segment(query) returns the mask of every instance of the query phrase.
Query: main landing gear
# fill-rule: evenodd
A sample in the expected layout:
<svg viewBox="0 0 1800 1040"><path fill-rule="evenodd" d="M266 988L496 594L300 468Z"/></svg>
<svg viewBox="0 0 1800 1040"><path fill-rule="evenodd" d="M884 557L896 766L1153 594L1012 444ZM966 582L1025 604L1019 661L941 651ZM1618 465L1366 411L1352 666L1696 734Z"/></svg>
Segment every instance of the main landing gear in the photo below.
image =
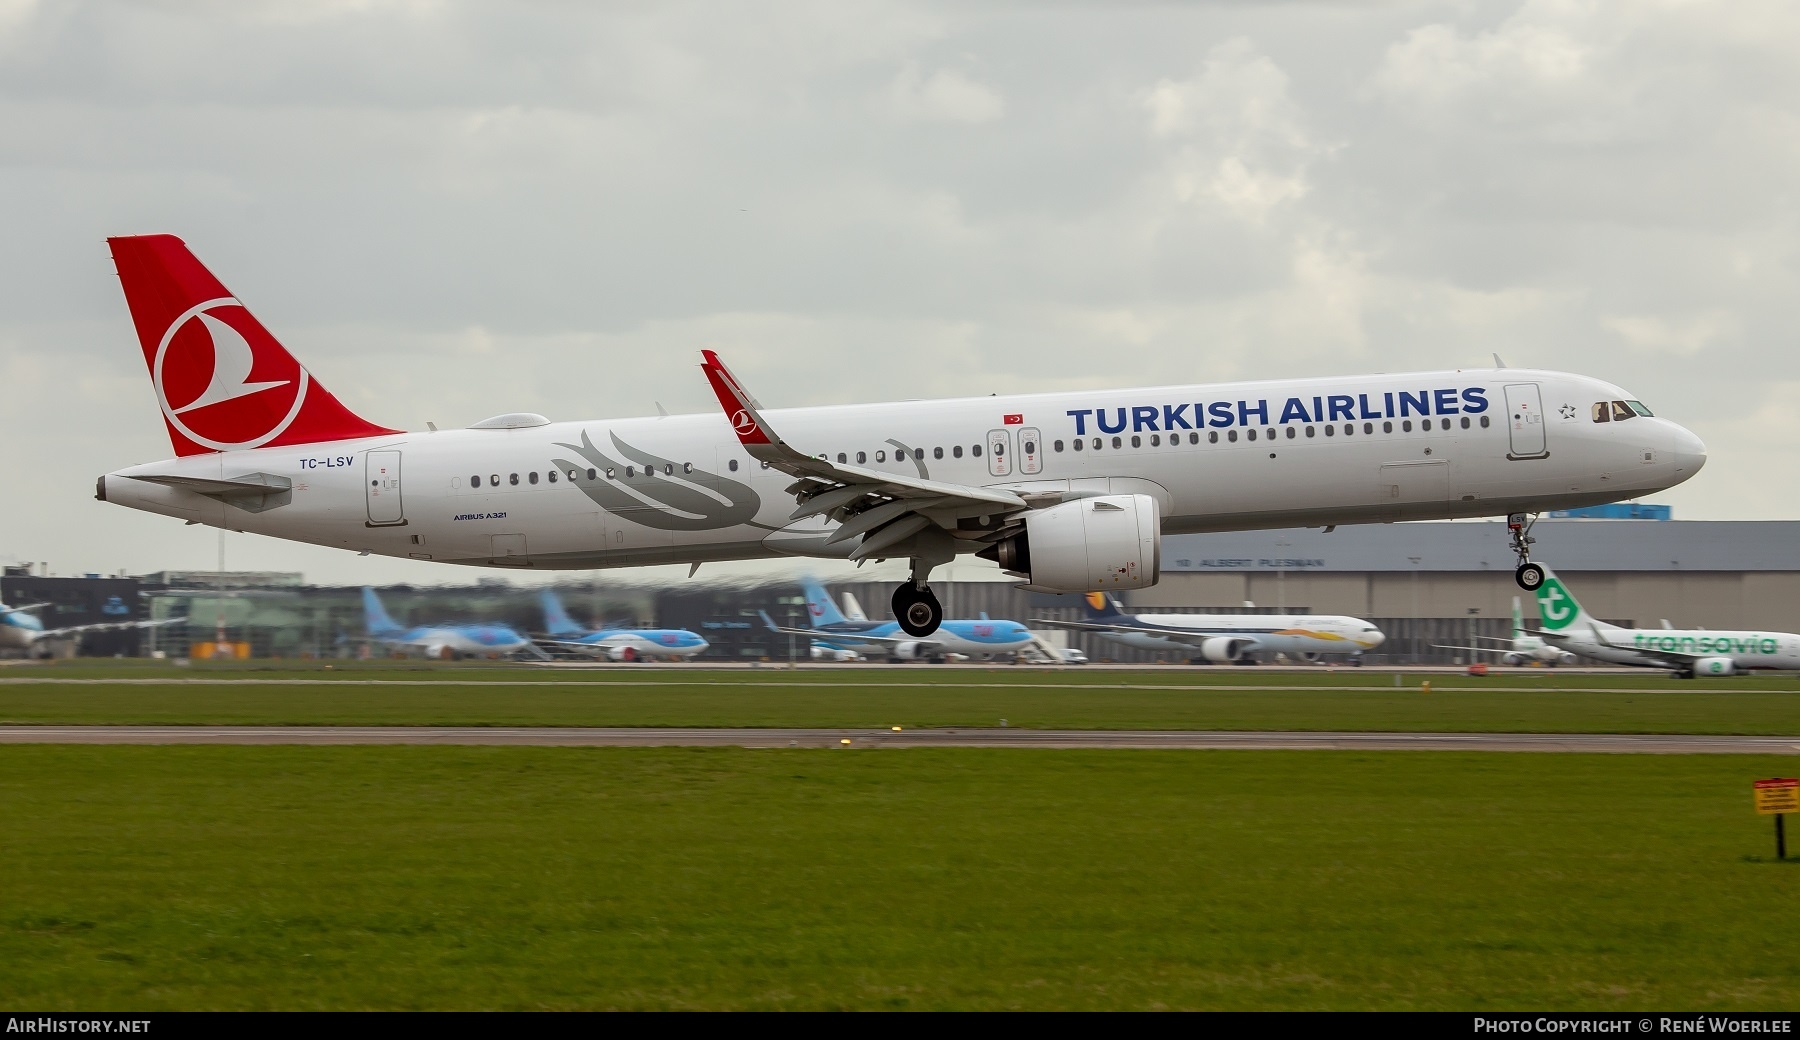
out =
<svg viewBox="0 0 1800 1040"><path fill-rule="evenodd" d="M930 563L914 559L912 578L895 589L892 600L892 611L901 628L907 635L919 638L930 636L939 628L943 619L943 607L927 584L930 568Z"/></svg>
<svg viewBox="0 0 1800 1040"><path fill-rule="evenodd" d="M1508 514L1507 522L1510 546L1521 563L1515 571L1515 580L1518 586L1525 591L1534 592L1544 583L1546 576L1543 566L1530 562L1530 547L1536 541L1529 533L1536 519L1528 520L1526 513Z"/></svg>

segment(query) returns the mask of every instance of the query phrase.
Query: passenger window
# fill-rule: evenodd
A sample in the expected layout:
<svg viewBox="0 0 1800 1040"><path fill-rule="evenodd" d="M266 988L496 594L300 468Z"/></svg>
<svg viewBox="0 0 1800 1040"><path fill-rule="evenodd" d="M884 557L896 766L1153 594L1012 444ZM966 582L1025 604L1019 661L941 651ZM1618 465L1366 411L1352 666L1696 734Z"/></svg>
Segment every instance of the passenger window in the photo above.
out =
<svg viewBox="0 0 1800 1040"><path fill-rule="evenodd" d="M1111 445L1115 450L1123 448L1122 438L1115 436L1112 439Z"/></svg>
<svg viewBox="0 0 1800 1040"><path fill-rule="evenodd" d="M1215 430L1210 430L1208 433L1208 437L1209 443L1217 444L1219 440L1218 432Z"/></svg>
<svg viewBox="0 0 1800 1040"><path fill-rule="evenodd" d="M875 455L875 461L878 463L882 463L886 461L886 455L885 450L878 450Z"/></svg>
<svg viewBox="0 0 1800 1040"><path fill-rule="evenodd" d="M1238 431L1234 430L1228 431L1227 437L1229 441L1235 443L1238 439Z"/></svg>
<svg viewBox="0 0 1800 1040"><path fill-rule="evenodd" d="M1140 435L1133 435L1131 438L1131 446L1134 448L1142 448L1142 441Z"/></svg>
<svg viewBox="0 0 1800 1040"><path fill-rule="evenodd" d="M635 477L635 465L629 465L625 467L625 478L631 478Z"/></svg>
<svg viewBox="0 0 1800 1040"><path fill-rule="evenodd" d="M587 479L591 481L596 479L597 475L595 468L588 468L586 472ZM611 478L611 472L609 469L608 473L608 477Z"/></svg>
<svg viewBox="0 0 1800 1040"><path fill-rule="evenodd" d="M982 449L980 445L972 445L970 450L973 457L981 457L982 453Z"/></svg>
<svg viewBox="0 0 1800 1040"><path fill-rule="evenodd" d="M1383 423L1383 433L1393 433L1393 424L1390 420Z"/></svg>
<svg viewBox="0 0 1800 1040"><path fill-rule="evenodd" d="M539 480L538 473L534 471L528 474L528 482L533 485L537 484Z"/></svg>
<svg viewBox="0 0 1800 1040"><path fill-rule="evenodd" d="M616 479L616 469L613 467L608 467L605 472L606 477L608 480L612 480Z"/></svg>
<svg viewBox="0 0 1800 1040"><path fill-rule="evenodd" d="M559 476L557 471L551 470L553 471L547 471L546 475L547 479L550 483L554 483L558 481Z"/></svg>
<svg viewBox="0 0 1800 1040"><path fill-rule="evenodd" d="M734 459L730 459L728 462L728 470L735 473L739 467L738 460Z"/></svg>
<svg viewBox="0 0 1800 1040"><path fill-rule="evenodd" d="M1266 429L1266 438L1273 441L1276 437L1276 431L1272 428Z"/></svg>
<svg viewBox="0 0 1800 1040"><path fill-rule="evenodd" d="M1479 423L1482 428L1488 428L1490 425L1490 417L1486 415L1482 415L1480 418Z"/></svg>
<svg viewBox="0 0 1800 1040"><path fill-rule="evenodd" d="M1412 421L1409 419L1402 422L1402 432L1412 432Z"/></svg>
<svg viewBox="0 0 1800 1040"><path fill-rule="evenodd" d="M1470 420L1466 415L1460 418L1460 425L1462 429L1469 429L1471 425Z"/></svg>
<svg viewBox="0 0 1800 1040"><path fill-rule="evenodd" d="M497 487L500 485L500 478L498 474L490 474L489 482L492 486Z"/></svg>
<svg viewBox="0 0 1800 1040"><path fill-rule="evenodd" d="M1295 439L1297 435L1296 428L1291 426L1286 427L1286 437L1289 439Z"/></svg>
<svg viewBox="0 0 1800 1040"><path fill-rule="evenodd" d="M1328 437L1332 437L1335 435L1336 429L1335 425L1328 424L1323 427L1324 436Z"/></svg>
<svg viewBox="0 0 1800 1040"><path fill-rule="evenodd" d="M933 452L933 458L941 460L944 456L944 449L941 447L934 447Z"/></svg>
<svg viewBox="0 0 1800 1040"><path fill-rule="evenodd" d="M1196 445L1200 443L1200 436L1198 431L1189 433L1189 441L1190 445Z"/></svg>
<svg viewBox="0 0 1800 1040"><path fill-rule="evenodd" d="M955 458L959 458L963 457L963 448L959 445L952 446L952 456Z"/></svg>
<svg viewBox="0 0 1800 1040"><path fill-rule="evenodd" d="M1092 440L1092 448L1095 450L1101 450L1103 446L1103 442L1101 438L1095 436Z"/></svg>
<svg viewBox="0 0 1800 1040"><path fill-rule="evenodd" d="M760 463L760 468L766 470L771 468L771 464L765 461Z"/></svg>
<svg viewBox="0 0 1800 1040"><path fill-rule="evenodd" d="M1160 446L1160 436L1156 434L1152 434L1150 441L1150 446L1155 447Z"/></svg>
<svg viewBox="0 0 1800 1040"><path fill-rule="evenodd" d="M856 453L856 463L861 464L866 463L867 459L866 452L860 451Z"/></svg>
<svg viewBox="0 0 1800 1040"><path fill-rule="evenodd" d="M836 461L841 464L848 462L846 453L838 452L836 457Z"/></svg>
<svg viewBox="0 0 1800 1040"><path fill-rule="evenodd" d="M1312 438L1316 436L1316 427L1308 425L1305 429L1305 437Z"/></svg>
<svg viewBox="0 0 1800 1040"><path fill-rule="evenodd" d="M683 463L683 474L691 474L693 471L693 465L690 461Z"/></svg>
<svg viewBox="0 0 1800 1040"><path fill-rule="evenodd" d="M1084 450L1084 442L1078 438L1072 441L1073 450L1078 452Z"/></svg>
<svg viewBox="0 0 1800 1040"><path fill-rule="evenodd" d="M1625 401L1612 401L1612 405L1613 417L1615 421L1623 421L1634 417L1633 413Z"/></svg>
<svg viewBox="0 0 1800 1040"><path fill-rule="evenodd" d="M1057 440L1053 442L1053 452L1060 453L1064 451L1064 442L1061 440Z"/></svg>
<svg viewBox="0 0 1800 1040"><path fill-rule="evenodd" d="M520 481L518 473L511 473L509 476L509 483L512 485L518 485Z"/></svg>
<svg viewBox="0 0 1800 1040"><path fill-rule="evenodd" d="M1257 439L1257 431L1254 429L1250 429L1246 431L1247 439L1252 442Z"/></svg>
<svg viewBox="0 0 1800 1040"><path fill-rule="evenodd" d="M470 486L473 488L477 488L481 487L481 479L478 474L470 478Z"/></svg>
<svg viewBox="0 0 1800 1040"><path fill-rule="evenodd" d="M674 471L674 463L664 463L664 472L666 476L672 476Z"/></svg>

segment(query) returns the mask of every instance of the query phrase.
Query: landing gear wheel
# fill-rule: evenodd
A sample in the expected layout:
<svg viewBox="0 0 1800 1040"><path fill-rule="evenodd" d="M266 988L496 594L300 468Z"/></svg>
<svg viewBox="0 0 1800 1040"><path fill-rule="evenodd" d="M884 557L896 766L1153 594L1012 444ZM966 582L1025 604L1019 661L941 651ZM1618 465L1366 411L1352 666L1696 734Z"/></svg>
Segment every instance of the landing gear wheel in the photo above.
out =
<svg viewBox="0 0 1800 1040"><path fill-rule="evenodd" d="M928 588L920 588L909 581L900 585L895 591L892 601L893 614L903 631L912 637L919 638L930 636L938 629L943 619L943 610L935 594Z"/></svg>
<svg viewBox="0 0 1800 1040"><path fill-rule="evenodd" d="M1526 591L1534 592L1545 582L1545 573L1542 566L1534 563L1524 563L1519 566L1515 573L1515 581L1520 588Z"/></svg>

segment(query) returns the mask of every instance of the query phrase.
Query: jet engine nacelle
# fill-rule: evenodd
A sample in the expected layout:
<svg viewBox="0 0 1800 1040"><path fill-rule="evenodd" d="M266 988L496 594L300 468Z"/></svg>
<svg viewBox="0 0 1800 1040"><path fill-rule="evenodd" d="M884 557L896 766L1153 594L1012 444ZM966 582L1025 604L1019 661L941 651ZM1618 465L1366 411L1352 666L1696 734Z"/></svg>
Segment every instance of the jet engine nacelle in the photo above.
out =
<svg viewBox="0 0 1800 1040"><path fill-rule="evenodd" d="M1736 673L1737 669L1733 660L1729 657L1715 656L1700 659L1694 662L1693 669L1693 674L1697 676L1716 677L1730 676Z"/></svg>
<svg viewBox="0 0 1800 1040"><path fill-rule="evenodd" d="M1210 662L1223 663L1237 660L1251 644L1250 640L1235 637L1217 636L1206 639L1200 646L1200 655Z"/></svg>
<svg viewBox="0 0 1800 1040"><path fill-rule="evenodd" d="M910 641L894 644L891 651L893 657L904 661L923 660L929 656L929 650L926 644Z"/></svg>
<svg viewBox="0 0 1800 1040"><path fill-rule="evenodd" d="M430 644L425 649L424 654L428 659L439 660L454 660L456 656L455 650L446 644Z"/></svg>
<svg viewBox="0 0 1800 1040"><path fill-rule="evenodd" d="M639 660L640 656L636 648L628 646L615 646L606 648L604 653L607 660L615 662L633 662Z"/></svg>
<svg viewBox="0 0 1800 1040"><path fill-rule="evenodd" d="M1510 667L1519 667L1524 665L1529 658L1527 655L1514 652L1507 652L1501 658L1503 665Z"/></svg>
<svg viewBox="0 0 1800 1040"><path fill-rule="evenodd" d="M809 652L811 660L844 663L861 660L860 655L853 651L818 646L814 645Z"/></svg>
<svg viewBox="0 0 1800 1040"><path fill-rule="evenodd" d="M1027 591L1066 593L1146 588L1158 582L1160 567L1160 512L1157 500L1149 495L1133 494L1086 498L1024 513L1025 531L1004 540L977 555L997 561L1004 571L1025 579Z"/></svg>

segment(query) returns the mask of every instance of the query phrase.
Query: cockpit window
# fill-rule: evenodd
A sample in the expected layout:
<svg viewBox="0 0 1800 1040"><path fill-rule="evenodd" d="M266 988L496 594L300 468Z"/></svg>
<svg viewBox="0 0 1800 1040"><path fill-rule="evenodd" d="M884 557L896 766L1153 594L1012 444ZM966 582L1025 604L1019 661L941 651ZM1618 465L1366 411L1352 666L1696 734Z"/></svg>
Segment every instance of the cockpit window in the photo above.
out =
<svg viewBox="0 0 1800 1040"><path fill-rule="evenodd" d="M1594 423L1603 423L1611 421L1611 413L1610 402L1603 401L1594 403L1591 409L1592 419Z"/></svg>
<svg viewBox="0 0 1800 1040"><path fill-rule="evenodd" d="M1611 402L1614 421L1624 421L1634 417L1634 413L1623 400Z"/></svg>
<svg viewBox="0 0 1800 1040"><path fill-rule="evenodd" d="M1630 409L1640 416L1645 417L1653 417L1653 413L1644 405L1640 402L1635 400L1625 402Z"/></svg>

